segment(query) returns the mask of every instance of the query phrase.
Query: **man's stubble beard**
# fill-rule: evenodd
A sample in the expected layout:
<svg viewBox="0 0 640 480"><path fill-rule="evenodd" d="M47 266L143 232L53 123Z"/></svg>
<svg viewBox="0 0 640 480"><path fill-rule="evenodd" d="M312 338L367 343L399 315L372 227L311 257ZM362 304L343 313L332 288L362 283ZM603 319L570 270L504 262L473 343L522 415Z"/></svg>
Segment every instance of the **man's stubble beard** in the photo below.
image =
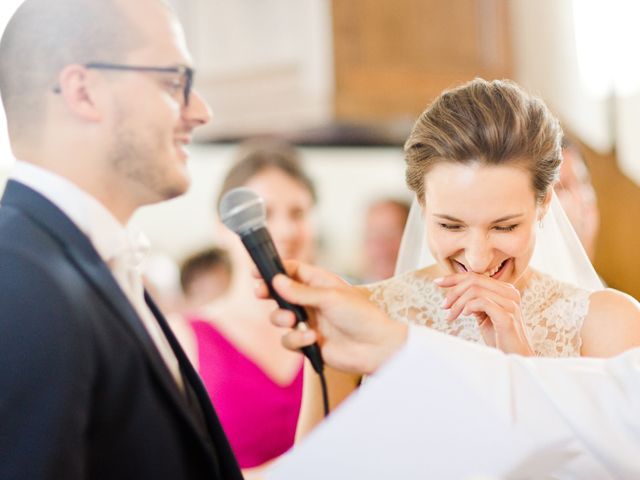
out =
<svg viewBox="0 0 640 480"><path fill-rule="evenodd" d="M185 193L189 185L188 178L183 184L179 184L175 178L177 173L172 174L177 167L166 162L179 160L169 158L168 152L163 152L163 133L161 128L151 124L143 129L139 129L140 133L134 133L136 129L132 127L128 121L126 112L121 109L118 113L113 132L113 141L108 154L109 166L113 175L121 180L120 185L124 183L131 186L136 191L129 192L133 198L137 198L140 205L155 203L174 198Z"/></svg>

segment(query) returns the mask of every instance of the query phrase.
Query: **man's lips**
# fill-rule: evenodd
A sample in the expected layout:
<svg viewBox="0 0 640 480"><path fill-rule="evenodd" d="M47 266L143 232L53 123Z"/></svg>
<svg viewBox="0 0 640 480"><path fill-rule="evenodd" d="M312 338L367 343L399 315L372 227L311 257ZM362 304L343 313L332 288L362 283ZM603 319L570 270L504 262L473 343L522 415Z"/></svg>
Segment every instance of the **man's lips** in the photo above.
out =
<svg viewBox="0 0 640 480"><path fill-rule="evenodd" d="M186 145L190 144L192 139L191 136L178 136L174 137L174 142L178 144Z"/></svg>

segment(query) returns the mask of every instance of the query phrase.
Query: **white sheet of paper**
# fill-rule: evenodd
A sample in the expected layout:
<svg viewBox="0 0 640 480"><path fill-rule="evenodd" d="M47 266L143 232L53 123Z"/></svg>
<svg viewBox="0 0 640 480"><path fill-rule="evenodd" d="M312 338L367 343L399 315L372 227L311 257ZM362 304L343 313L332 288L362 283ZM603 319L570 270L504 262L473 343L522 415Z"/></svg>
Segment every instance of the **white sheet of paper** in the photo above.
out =
<svg viewBox="0 0 640 480"><path fill-rule="evenodd" d="M266 474L267 480L306 479L428 479L545 478L552 471L560 478L569 478L585 468L594 475L580 478L607 478L598 476L598 466L585 458L584 451L561 425L547 425L553 418L524 419L521 410L510 404L509 373L501 362L482 370L489 373L486 378L472 377L466 372L423 363L428 359L417 349L410 350L405 348L335 411L302 442L277 462ZM532 391L528 401L536 403L539 392ZM445 391L433 391L433 385L445 386ZM562 473L567 467L572 473L565 477ZM493 357L488 355L487 362L491 363ZM520 418L515 429L515 418Z"/></svg>

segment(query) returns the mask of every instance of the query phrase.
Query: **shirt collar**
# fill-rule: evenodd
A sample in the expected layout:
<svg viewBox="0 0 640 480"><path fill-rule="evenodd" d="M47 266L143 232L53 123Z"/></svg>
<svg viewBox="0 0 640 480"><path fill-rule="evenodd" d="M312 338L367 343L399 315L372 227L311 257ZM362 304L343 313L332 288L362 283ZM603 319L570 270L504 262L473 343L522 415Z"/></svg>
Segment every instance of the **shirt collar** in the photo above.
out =
<svg viewBox="0 0 640 480"><path fill-rule="evenodd" d="M64 212L88 237L103 260L107 262L130 248L131 244L147 241L141 238L141 232L135 232L124 226L94 197L67 179L43 168L27 162L17 160L9 177L31 188L44 196Z"/></svg>

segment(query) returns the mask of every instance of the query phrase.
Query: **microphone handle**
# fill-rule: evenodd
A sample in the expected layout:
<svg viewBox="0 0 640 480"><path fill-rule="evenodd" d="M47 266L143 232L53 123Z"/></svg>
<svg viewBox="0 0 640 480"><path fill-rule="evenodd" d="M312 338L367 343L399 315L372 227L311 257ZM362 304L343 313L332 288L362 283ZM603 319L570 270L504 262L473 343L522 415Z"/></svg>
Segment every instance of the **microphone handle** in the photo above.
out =
<svg viewBox="0 0 640 480"><path fill-rule="evenodd" d="M276 300L280 308L288 310L294 313L296 321L297 328L302 329L308 328L306 323L308 319L306 311L302 306L290 303L279 295L275 290L272 285L273 278L278 274L287 274L269 232L266 227L261 227L242 236L241 239L257 268L267 285L271 297ZM320 349L317 343L302 348L302 352L310 361L315 371L320 374L323 370L323 362Z"/></svg>

